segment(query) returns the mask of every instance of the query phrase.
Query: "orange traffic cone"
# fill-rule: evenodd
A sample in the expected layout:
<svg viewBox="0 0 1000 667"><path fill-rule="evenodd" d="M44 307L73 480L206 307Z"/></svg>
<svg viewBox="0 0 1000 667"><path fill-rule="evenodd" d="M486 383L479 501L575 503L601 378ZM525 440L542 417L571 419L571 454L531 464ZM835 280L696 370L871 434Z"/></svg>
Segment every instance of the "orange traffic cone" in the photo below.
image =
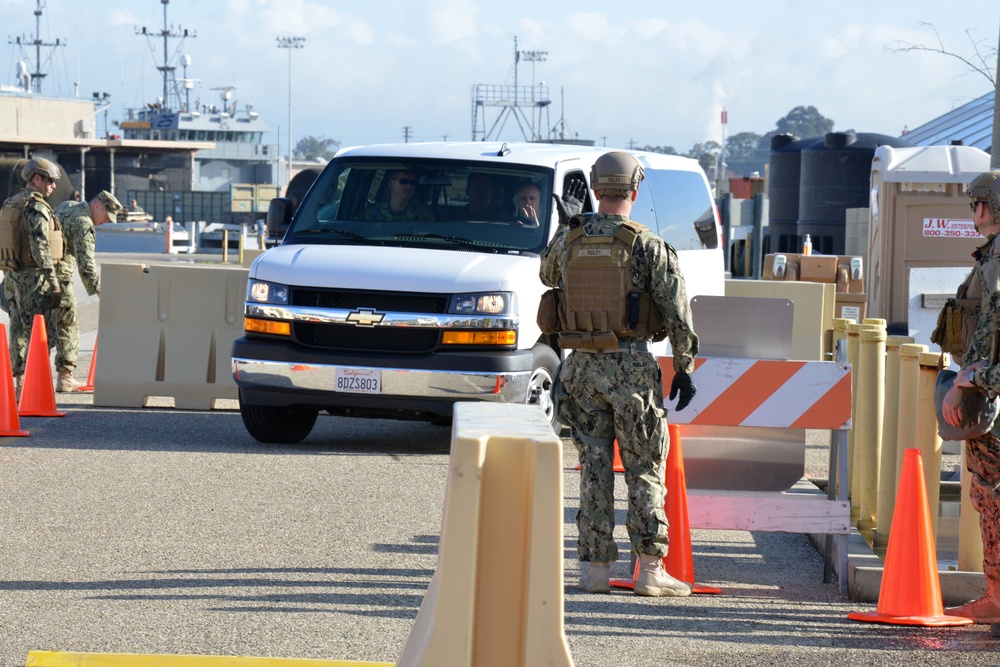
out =
<svg viewBox="0 0 1000 667"><path fill-rule="evenodd" d="M964 625L974 623L971 619L944 614L933 533L924 479L923 465L919 449L910 448L905 451L885 561L877 608L876 612L852 612L847 615L851 620L902 625L937 626Z"/></svg>
<svg viewBox="0 0 1000 667"><path fill-rule="evenodd" d="M0 323L0 436L29 436L29 431L21 429L17 412L16 396L9 354L6 327Z"/></svg>
<svg viewBox="0 0 1000 667"><path fill-rule="evenodd" d="M721 589L694 583L694 570L686 489L686 476L684 470L682 448L679 425L669 424L670 444L666 461L665 480L667 491L664 508L668 523L669 551L663 559L663 565L666 572L675 578L691 585L693 594L721 594ZM637 561L632 580L612 580L612 586L634 589L639 572L639 565Z"/></svg>
<svg viewBox="0 0 1000 667"><path fill-rule="evenodd" d="M624 469L620 454L620 450L616 439L614 440L613 447L613 472L618 473L624 473ZM575 467L578 471L580 468L580 464Z"/></svg>
<svg viewBox="0 0 1000 667"><path fill-rule="evenodd" d="M96 363L98 347L98 341L95 337L95 341L86 384L76 389L76 391L83 392L92 392L94 391Z"/></svg>
<svg viewBox="0 0 1000 667"><path fill-rule="evenodd" d="M67 414L56 409L55 396L44 315L36 314L33 320L24 377L18 409L20 417L38 416L61 417Z"/></svg>

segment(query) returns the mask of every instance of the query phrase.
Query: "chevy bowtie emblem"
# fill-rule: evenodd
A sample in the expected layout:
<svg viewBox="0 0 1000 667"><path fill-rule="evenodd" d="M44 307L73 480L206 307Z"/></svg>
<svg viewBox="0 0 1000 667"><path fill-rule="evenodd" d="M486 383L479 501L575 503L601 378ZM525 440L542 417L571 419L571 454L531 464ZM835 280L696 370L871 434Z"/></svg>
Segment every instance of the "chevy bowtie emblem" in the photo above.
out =
<svg viewBox="0 0 1000 667"><path fill-rule="evenodd" d="M378 313L371 309L358 309L350 313L347 317L347 321L362 326L372 326L383 321L385 313Z"/></svg>

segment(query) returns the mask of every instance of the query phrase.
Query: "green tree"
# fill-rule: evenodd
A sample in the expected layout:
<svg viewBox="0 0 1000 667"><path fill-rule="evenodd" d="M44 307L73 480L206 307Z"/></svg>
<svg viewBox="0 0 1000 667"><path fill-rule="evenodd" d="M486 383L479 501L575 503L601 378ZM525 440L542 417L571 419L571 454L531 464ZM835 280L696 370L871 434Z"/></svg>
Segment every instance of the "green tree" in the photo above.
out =
<svg viewBox="0 0 1000 667"><path fill-rule="evenodd" d="M825 117L813 106L796 106L788 114L777 121L775 132L770 134L791 134L799 138L821 137L833 130L834 121Z"/></svg>
<svg viewBox="0 0 1000 667"><path fill-rule="evenodd" d="M323 137L318 138L310 135L302 138L296 145L293 154L293 159L304 160L314 160L318 157L328 161L333 157L340 146L342 142L336 140Z"/></svg>
<svg viewBox="0 0 1000 667"><path fill-rule="evenodd" d="M707 172L716 164L721 147L719 143L713 140L697 143L691 148L685 156L697 160L702 168Z"/></svg>
<svg viewBox="0 0 1000 667"><path fill-rule="evenodd" d="M671 155L678 155L677 151L671 146L652 146L648 145L638 149L644 151L657 153Z"/></svg>
<svg viewBox="0 0 1000 667"><path fill-rule="evenodd" d="M759 175L763 174L765 165L770 157L767 149L762 147L763 137L753 132L741 132L726 138L726 147L725 158L728 174L734 176L752 176L755 172Z"/></svg>

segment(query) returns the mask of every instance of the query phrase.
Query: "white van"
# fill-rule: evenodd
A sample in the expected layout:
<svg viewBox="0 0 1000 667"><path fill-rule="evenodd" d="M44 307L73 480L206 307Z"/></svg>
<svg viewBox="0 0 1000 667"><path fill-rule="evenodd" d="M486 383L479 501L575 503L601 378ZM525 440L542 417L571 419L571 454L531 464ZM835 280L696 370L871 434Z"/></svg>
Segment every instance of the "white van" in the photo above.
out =
<svg viewBox="0 0 1000 667"><path fill-rule="evenodd" d="M538 404L555 424L551 396L552 381L561 353L552 337L541 334L536 323L536 309L545 288L538 279L540 256L559 223L553 200L573 180L588 182L593 161L609 149L549 144L469 143L384 144L341 150L318 177L292 217L290 200L274 199L267 220L272 233L287 224L282 243L259 256L251 265L245 307L245 333L233 343L232 360L243 420L251 436L265 443L297 443L309 434L321 409L333 415L448 421L455 402L474 400ZM724 294L724 267L718 217L704 173L695 161L675 156L634 152L646 171L632 217L658 233L678 251L690 296ZM515 204L517 190L527 183L541 191L536 216L519 216ZM480 199L484 175L491 193L488 212L470 212L467 188L471 175L476 182ZM401 179L412 197L403 214L390 209L390 182ZM584 212L594 211L593 193L588 189ZM655 352L667 353L665 342Z"/></svg>

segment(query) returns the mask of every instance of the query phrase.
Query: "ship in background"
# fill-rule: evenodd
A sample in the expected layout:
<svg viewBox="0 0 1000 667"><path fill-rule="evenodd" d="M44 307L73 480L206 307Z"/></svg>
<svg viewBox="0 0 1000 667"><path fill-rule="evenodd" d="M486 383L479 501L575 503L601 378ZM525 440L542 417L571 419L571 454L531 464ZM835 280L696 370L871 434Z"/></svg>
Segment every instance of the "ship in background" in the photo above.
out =
<svg viewBox="0 0 1000 667"><path fill-rule="evenodd" d="M279 175L278 145L265 143L264 138L270 128L248 102L241 107L233 99L234 85L210 89L219 92L218 100L203 104L198 98L192 103L191 94L199 80L187 77L192 58L186 54L178 56L187 37L197 37L195 32L169 25L167 14L169 0L161 0L163 8L163 28L157 31L143 27L135 32L148 40L162 79L162 95L140 108L127 109L123 119L115 122L123 139L151 141L213 142L216 147L197 151L194 156L194 168L191 177L191 190L229 192L232 184L254 185L261 184L272 186L278 183ZM180 184L172 181L169 165L163 165L162 182L156 183L157 189L176 190ZM171 60L170 40L180 40ZM156 40L162 40L162 54L157 53ZM132 188L140 184L130 184L126 186ZM180 67L182 76L176 76Z"/></svg>
<svg viewBox="0 0 1000 667"><path fill-rule="evenodd" d="M162 95L138 109L127 109L122 119L113 122L109 132L109 94L93 93L93 99L44 95L40 87L53 51L66 46L66 40L44 41L40 34L43 0L36 0L36 34L31 38L9 39L21 47L23 59L17 66L18 86L0 86L0 183L9 191L19 188L20 165L29 157L44 157L56 161L67 175L51 200L56 205L78 191L87 199L100 190L111 190L127 207L133 201L156 221L191 223L239 225L256 222L278 191L280 175L278 145L264 142L269 128L248 103L241 106L232 99L235 87L219 87L217 100L207 104L189 100L197 82L186 77L191 58L183 56L170 60L170 41L194 36L193 32L170 26L167 17L169 0L163 0L163 29L136 28L136 34L148 40L163 81ZM104 135L98 132L98 116L103 115ZM162 59L156 53L162 44ZM184 76L176 76L179 67ZM28 65L34 55L35 65Z"/></svg>

